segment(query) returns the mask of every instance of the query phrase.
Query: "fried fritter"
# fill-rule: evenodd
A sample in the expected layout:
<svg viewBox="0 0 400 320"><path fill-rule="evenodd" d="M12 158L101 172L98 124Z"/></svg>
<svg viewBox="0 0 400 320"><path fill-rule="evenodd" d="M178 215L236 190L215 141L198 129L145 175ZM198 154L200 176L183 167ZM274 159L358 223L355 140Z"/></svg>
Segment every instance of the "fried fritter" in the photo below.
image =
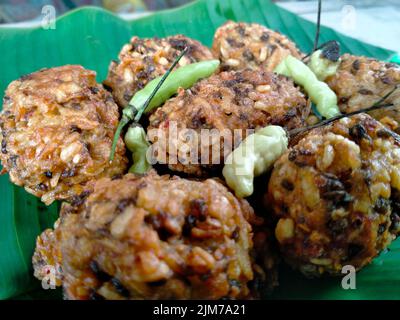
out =
<svg viewBox="0 0 400 320"><path fill-rule="evenodd" d="M153 38L141 39L135 36L131 39L129 44L124 45L119 55L119 61L112 61L109 67L109 72L104 84L111 88L115 100L121 107L125 107L136 92L144 87L148 82L165 73L179 54L185 47L190 48L178 63L177 67L200 61L213 59L212 55L209 49L197 41L181 35L176 35L165 38Z"/></svg>
<svg viewBox="0 0 400 320"><path fill-rule="evenodd" d="M34 276L41 280L48 277L50 281L53 279L49 278L54 275L54 286L61 286L63 278L61 254L58 244L58 239L56 237L57 232L51 229L47 229L39 235L36 241L36 246L34 254L32 258L32 263L34 270ZM60 221L59 219L55 224L54 228L57 229Z"/></svg>
<svg viewBox="0 0 400 320"><path fill-rule="evenodd" d="M83 185L94 178L109 177L123 173L128 165L123 140L119 139L115 160L110 164L108 160L113 135L118 123L118 107L114 102L112 96L100 85L96 83L95 72L87 70L80 66L69 65L35 72L11 83L5 93L3 109L0 115L1 147L0 157L4 171L8 172L13 183L24 187L29 192L41 198L44 203L49 204L58 199L70 199L84 191Z"/></svg>
<svg viewBox="0 0 400 320"><path fill-rule="evenodd" d="M277 161L272 173L268 190L268 200L278 221L275 232L282 254L291 265L308 276L318 276L325 273L340 276L343 265L352 265L358 270L367 264L393 241L400 230L400 141L397 135L366 114L362 114L348 118L344 118L325 128L312 131Z"/></svg>
<svg viewBox="0 0 400 320"><path fill-rule="evenodd" d="M212 50L213 54L221 60L221 70L225 71L232 70L239 70L247 68L256 69L261 67L267 71L273 71L275 68L286 56L291 55L297 58L301 58L303 54L297 49L296 45L285 36L258 24L250 24L241 22L237 23L232 21L229 21L216 30L213 43Z"/></svg>
<svg viewBox="0 0 400 320"><path fill-rule="evenodd" d="M343 113L347 113L369 107L392 90L396 85L400 85L400 66L395 64L382 62L375 59L359 56L344 54L341 58L341 62L337 72L334 76L327 78L326 82L338 96L339 108ZM394 104L395 108L376 110L370 113L376 119L381 120L387 117L397 121L397 127L400 122L400 90L396 91L385 102ZM395 129L396 124L390 126Z"/></svg>
<svg viewBox="0 0 400 320"><path fill-rule="evenodd" d="M129 174L119 179L102 179L95 182L93 192L84 200L62 207L62 222L55 231L61 254L64 293L68 299L216 299L224 297L244 298L249 296L248 283L254 278L251 257L253 245L252 238L252 229L248 221L256 221L252 208L245 200L238 200L220 182L210 179L203 182L186 180L177 177L159 176L152 173L142 177Z"/></svg>
<svg viewBox="0 0 400 320"><path fill-rule="evenodd" d="M270 124L280 125L290 129L302 126L307 115L306 101L304 96L291 80L276 74L260 70L244 70L238 71L223 72L212 76L199 82L190 89L180 91L177 97L169 100L150 117L150 124L148 128L149 139L154 143L153 148L156 160L160 163L168 164L171 170L184 172L188 174L199 176L206 175L212 170L219 170L224 162L225 157L233 150L248 133L247 129L254 129ZM205 129L208 129L209 136L207 138Z"/></svg>

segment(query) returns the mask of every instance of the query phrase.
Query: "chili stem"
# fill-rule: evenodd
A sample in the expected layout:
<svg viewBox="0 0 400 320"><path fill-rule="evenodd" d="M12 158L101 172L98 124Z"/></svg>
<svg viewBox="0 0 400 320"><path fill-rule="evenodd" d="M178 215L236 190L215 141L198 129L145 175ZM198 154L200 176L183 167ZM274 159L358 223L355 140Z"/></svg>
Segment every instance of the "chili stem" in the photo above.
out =
<svg viewBox="0 0 400 320"><path fill-rule="evenodd" d="M290 136L294 136L300 133L313 129L327 125L333 122L343 118L352 116L361 113L366 113L374 110L387 108L395 106L391 103L385 104L381 104L400 87L396 85L393 89L380 99L371 106L366 108L355 111L345 114L341 114L328 119L322 121L316 124L302 128L297 128L289 131L288 133Z"/></svg>
<svg viewBox="0 0 400 320"><path fill-rule="evenodd" d="M120 122L119 123L116 131L114 135L111 150L109 160L111 163L114 159L115 153L117 143L121 133L122 129L127 125L130 120L129 118L124 115L123 115Z"/></svg>

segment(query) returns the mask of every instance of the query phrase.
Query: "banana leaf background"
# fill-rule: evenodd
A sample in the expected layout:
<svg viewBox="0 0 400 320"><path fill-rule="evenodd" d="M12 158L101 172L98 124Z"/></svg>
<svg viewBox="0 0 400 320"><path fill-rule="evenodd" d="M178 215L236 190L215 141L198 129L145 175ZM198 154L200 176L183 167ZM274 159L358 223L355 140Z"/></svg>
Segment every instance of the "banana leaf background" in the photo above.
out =
<svg viewBox="0 0 400 320"><path fill-rule="evenodd" d="M68 64L80 64L89 69L97 71L98 82L106 77L109 62L116 58L121 47L135 34L141 37L166 36L181 33L196 39L210 47L215 29L227 20L243 21L260 23L283 33L296 42L303 51L308 52L312 47L315 31L314 24L278 7L268 0L200 0L180 8L155 13L133 21L126 21L104 10L93 7L84 7L71 12L57 19L55 29L31 28L0 28L0 100L9 83L23 75L45 67L50 67ZM9 182L7 174L0 177L0 299L62 299L61 290L43 290L39 282L32 277L31 257L34 249L35 239L41 230L51 226L57 217L59 204L46 207L37 199ZM283 264L280 271L280 286L266 299L400 299L400 240L393 243L389 250L385 251L368 266L357 274L355 290L344 290L341 285L342 278L332 278L309 280ZM335 39L341 43L343 52L369 56L384 60L390 60L394 52L366 44L338 33L331 29L322 27L320 42Z"/></svg>

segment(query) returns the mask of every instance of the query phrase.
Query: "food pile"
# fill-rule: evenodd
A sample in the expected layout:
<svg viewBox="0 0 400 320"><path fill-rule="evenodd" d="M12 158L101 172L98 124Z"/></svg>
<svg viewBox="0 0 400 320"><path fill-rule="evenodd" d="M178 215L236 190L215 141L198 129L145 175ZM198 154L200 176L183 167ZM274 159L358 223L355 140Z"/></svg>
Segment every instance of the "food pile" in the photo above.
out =
<svg viewBox="0 0 400 320"><path fill-rule="evenodd" d="M0 115L1 163L10 180L48 205L57 200L62 201L60 216L53 229L45 230L38 238L33 260L34 274L39 279L47 279L49 267L56 269L56 284L63 287L65 299L253 299L263 297L278 285L277 265L282 260L308 277L338 276L345 265L352 265L359 271L392 242L400 232L400 136L396 133L399 127L400 67L369 58L341 54L338 44L332 41L306 54L285 36L260 25L229 21L216 30L211 50L195 40L179 35L163 38L133 39L121 49L119 60L110 62L108 77L101 85L95 81L95 72L73 65L40 70L12 82L7 89ZM262 200L251 197L255 190L265 195ZM265 183L255 186L253 182L257 176Z"/></svg>

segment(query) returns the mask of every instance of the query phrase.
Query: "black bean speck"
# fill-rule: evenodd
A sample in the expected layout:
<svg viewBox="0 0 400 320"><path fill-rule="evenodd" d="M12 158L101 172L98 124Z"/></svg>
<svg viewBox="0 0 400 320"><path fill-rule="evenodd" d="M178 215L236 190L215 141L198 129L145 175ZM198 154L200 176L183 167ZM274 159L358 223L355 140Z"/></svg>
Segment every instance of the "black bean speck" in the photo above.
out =
<svg viewBox="0 0 400 320"><path fill-rule="evenodd" d="M7 144L6 140L3 139L1 143L1 151L3 154L7 154L7 148L6 150Z"/></svg>
<svg viewBox="0 0 400 320"><path fill-rule="evenodd" d="M390 205L390 201L387 199L380 197L379 197L375 203L374 208L374 210L380 214L385 214L389 209Z"/></svg>
<svg viewBox="0 0 400 320"><path fill-rule="evenodd" d="M118 180L122 179L123 175L121 174L118 174L114 175L111 179L112 181L117 180Z"/></svg>
<svg viewBox="0 0 400 320"><path fill-rule="evenodd" d="M358 141L365 138L366 139L370 139L370 137L367 132L365 128L362 124L356 124L356 125L350 128L349 130L349 134L354 140Z"/></svg>
<svg viewBox="0 0 400 320"><path fill-rule="evenodd" d="M146 223L152 226L156 231L162 227L162 221L163 217L161 212L160 214L150 214L146 216L144 220L145 222Z"/></svg>
<svg viewBox="0 0 400 320"><path fill-rule="evenodd" d="M130 294L129 290L124 287L120 281L116 278L112 278L111 281L111 282L118 293L123 296L128 298L130 295Z"/></svg>
<svg viewBox="0 0 400 320"><path fill-rule="evenodd" d="M388 76L385 76L380 78L383 83L386 84L392 84L394 82L393 79Z"/></svg>
<svg viewBox="0 0 400 320"><path fill-rule="evenodd" d="M289 152L288 159L288 160L293 162L294 161L296 160L297 156L297 152L296 150L292 150Z"/></svg>
<svg viewBox="0 0 400 320"><path fill-rule="evenodd" d="M72 197L71 201L71 205L74 206L79 206L83 204L86 198L89 194L91 192L87 191L85 191L80 194L81 195L77 195L73 197Z"/></svg>
<svg viewBox="0 0 400 320"><path fill-rule="evenodd" d="M393 134L390 130L386 129L381 129L376 132L377 137L382 138L389 138L393 136Z"/></svg>
<svg viewBox="0 0 400 320"><path fill-rule="evenodd" d="M49 188L43 183L41 183L37 185L37 189L41 191L45 191Z"/></svg>
<svg viewBox="0 0 400 320"><path fill-rule="evenodd" d="M249 61L255 60L253 59L255 58L252 52L248 49L247 49L243 51L243 57L247 59Z"/></svg>
<svg viewBox="0 0 400 320"><path fill-rule="evenodd" d="M360 60L356 59L353 63L352 65L353 69L357 71L358 70L360 69Z"/></svg>
<svg viewBox="0 0 400 320"><path fill-rule="evenodd" d="M340 219L336 220L332 219L328 221L327 226L328 229L332 235L336 236L341 234L345 231L348 226L348 223L346 219Z"/></svg>
<svg viewBox="0 0 400 320"><path fill-rule="evenodd" d="M349 260L353 259L354 258L362 252L364 248L362 245L356 244L349 244L348 249L348 251L347 256Z"/></svg>
<svg viewBox="0 0 400 320"><path fill-rule="evenodd" d="M62 178L66 178L75 176L75 169L66 169L62 172L61 176Z"/></svg>
<svg viewBox="0 0 400 320"><path fill-rule="evenodd" d="M260 38L262 41L266 42L268 41L270 36L269 35L267 32L263 32Z"/></svg>
<svg viewBox="0 0 400 320"><path fill-rule="evenodd" d="M102 295L98 294L95 290L92 290L89 295L89 300L97 300L95 301L105 300L105 299Z"/></svg>
<svg viewBox="0 0 400 320"><path fill-rule="evenodd" d="M93 273L98 280L101 281L105 282L110 280L111 278L111 276L102 270L96 261L92 260L89 265L90 268Z"/></svg>
<svg viewBox="0 0 400 320"><path fill-rule="evenodd" d="M196 222L197 220L196 216L190 214L185 217L185 222L182 230L182 234L187 237L188 237L192 234L191 233L192 228L196 226Z"/></svg>
<svg viewBox="0 0 400 320"><path fill-rule="evenodd" d="M18 155L12 155L8 160L9 165L13 167L16 167L17 163Z"/></svg>
<svg viewBox="0 0 400 320"><path fill-rule="evenodd" d="M237 28L238 33L242 36L245 36L245 28L241 25L240 24Z"/></svg>
<svg viewBox="0 0 400 320"><path fill-rule="evenodd" d="M336 41L330 41L323 47L322 52L322 56L327 59L334 62L338 61L340 57L340 44Z"/></svg>
<svg viewBox="0 0 400 320"><path fill-rule="evenodd" d="M99 91L100 90L96 87L91 87L89 88L90 90L93 94L97 94Z"/></svg>
<svg viewBox="0 0 400 320"><path fill-rule="evenodd" d="M206 203L203 199L195 199L190 202L190 211L191 215L192 215L199 219L199 221L205 221L208 213L208 207Z"/></svg>
<svg viewBox="0 0 400 320"><path fill-rule="evenodd" d="M229 281L228 281L230 286L233 287L241 288L241 284L238 280L234 279L229 279Z"/></svg>
<svg viewBox="0 0 400 320"><path fill-rule="evenodd" d="M349 101L349 97L342 97L339 99L339 103L341 104L345 104Z"/></svg>
<svg viewBox="0 0 400 320"><path fill-rule="evenodd" d="M72 132L74 132L81 133L82 131L79 127L75 125L71 125L70 130Z"/></svg>
<svg viewBox="0 0 400 320"><path fill-rule="evenodd" d="M373 93L371 90L363 88L362 90L361 88L358 92L362 95L372 95Z"/></svg>
<svg viewBox="0 0 400 320"><path fill-rule="evenodd" d="M52 172L47 170L47 171L44 172L44 175L48 178L52 178Z"/></svg>
<svg viewBox="0 0 400 320"><path fill-rule="evenodd" d="M135 204L136 200L134 197L130 197L132 198L127 198L120 201L117 206L117 210L120 212L121 212L127 207L132 204Z"/></svg>
<svg viewBox="0 0 400 320"><path fill-rule="evenodd" d="M378 228L378 235L381 235L385 232L386 228L386 224L384 223L382 224L380 224Z"/></svg>
<svg viewBox="0 0 400 320"><path fill-rule="evenodd" d="M240 230L239 227L236 227L234 231L232 233L232 238L235 240L239 239L239 237L240 233L239 235Z"/></svg>
<svg viewBox="0 0 400 320"><path fill-rule="evenodd" d="M292 182L287 179L283 179L281 183L281 186L287 190L289 191L293 191L294 190L294 186Z"/></svg>
<svg viewBox="0 0 400 320"><path fill-rule="evenodd" d="M126 91L123 96L124 100L129 101L131 100L132 96L132 94L128 91Z"/></svg>
<svg viewBox="0 0 400 320"><path fill-rule="evenodd" d="M175 49L179 50L180 51L184 50L187 45L188 47L188 44L186 40L185 39L181 39L171 38L169 41L170 45Z"/></svg>
<svg viewBox="0 0 400 320"><path fill-rule="evenodd" d="M147 285L153 287L158 287L163 285L166 284L167 280L165 279L160 280L151 282L148 282Z"/></svg>

